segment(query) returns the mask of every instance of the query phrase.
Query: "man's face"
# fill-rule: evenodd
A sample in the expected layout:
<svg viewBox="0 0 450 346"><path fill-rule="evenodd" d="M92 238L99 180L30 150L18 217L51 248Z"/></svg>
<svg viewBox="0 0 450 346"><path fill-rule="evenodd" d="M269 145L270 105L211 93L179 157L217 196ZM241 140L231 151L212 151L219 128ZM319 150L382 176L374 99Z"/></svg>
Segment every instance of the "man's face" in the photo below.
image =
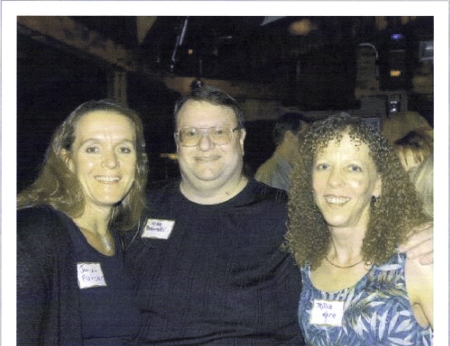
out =
<svg viewBox="0 0 450 346"><path fill-rule="evenodd" d="M177 140L177 151L182 178L198 188L207 187L220 187L235 179L239 179L242 173L244 149L245 129L232 131L232 137L229 143L218 145L209 137L206 131L203 131L200 139L197 145L193 146L184 146ZM238 125L235 113L231 108L215 105L202 101L195 101L189 100L182 107L178 114L177 121L177 131L184 128L189 128L193 127L201 129L205 129L213 127L219 127L235 129Z"/></svg>

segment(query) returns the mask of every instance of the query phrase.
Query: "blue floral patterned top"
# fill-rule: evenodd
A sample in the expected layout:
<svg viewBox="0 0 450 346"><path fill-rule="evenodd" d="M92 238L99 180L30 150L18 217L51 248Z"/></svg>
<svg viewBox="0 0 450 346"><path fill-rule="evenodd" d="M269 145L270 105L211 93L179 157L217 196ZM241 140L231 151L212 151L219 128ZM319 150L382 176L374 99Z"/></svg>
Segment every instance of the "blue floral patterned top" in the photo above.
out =
<svg viewBox="0 0 450 346"><path fill-rule="evenodd" d="M310 266L307 265L301 268L303 287L301 294L298 315L302 331L307 345L322 346L356 346L360 345L381 346L404 345L427 346L432 345L433 333L431 327L425 328L419 325L414 316L407 294L405 280L405 254L395 254L388 262L380 266L373 266L365 276L354 286L335 292L323 292L314 288L310 279Z"/></svg>

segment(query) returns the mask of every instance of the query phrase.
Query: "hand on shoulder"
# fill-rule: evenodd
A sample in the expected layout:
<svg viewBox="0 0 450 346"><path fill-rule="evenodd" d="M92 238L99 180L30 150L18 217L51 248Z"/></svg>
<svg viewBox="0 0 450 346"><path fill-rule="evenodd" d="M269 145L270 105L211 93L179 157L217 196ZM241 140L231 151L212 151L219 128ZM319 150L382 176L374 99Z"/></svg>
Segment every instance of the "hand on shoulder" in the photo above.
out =
<svg viewBox="0 0 450 346"><path fill-rule="evenodd" d="M433 234L434 228L432 222L429 222L415 227L410 230L408 238L405 243L401 244L398 250L400 252L406 252L408 259L414 259L419 258L421 265L428 265L433 263Z"/></svg>

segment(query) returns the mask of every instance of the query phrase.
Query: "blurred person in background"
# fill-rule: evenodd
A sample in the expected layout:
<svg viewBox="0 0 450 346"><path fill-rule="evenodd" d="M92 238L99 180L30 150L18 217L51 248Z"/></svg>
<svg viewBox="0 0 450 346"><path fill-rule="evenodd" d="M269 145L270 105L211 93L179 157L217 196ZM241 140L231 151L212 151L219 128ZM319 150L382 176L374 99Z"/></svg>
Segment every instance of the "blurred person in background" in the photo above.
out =
<svg viewBox="0 0 450 346"><path fill-rule="evenodd" d="M404 169L408 172L414 169L418 166L431 155L433 154L434 142L433 135L433 131L425 128L418 128L409 132L403 137L395 141L394 148L398 155Z"/></svg>
<svg viewBox="0 0 450 346"><path fill-rule="evenodd" d="M292 168L292 164L298 153L299 140L301 136L309 126L310 120L306 118L303 114L295 112L288 112L279 117L275 125L273 132L273 137L276 147L275 151L271 157L259 167L255 175L256 180L273 187L288 191L290 182L290 176Z"/></svg>

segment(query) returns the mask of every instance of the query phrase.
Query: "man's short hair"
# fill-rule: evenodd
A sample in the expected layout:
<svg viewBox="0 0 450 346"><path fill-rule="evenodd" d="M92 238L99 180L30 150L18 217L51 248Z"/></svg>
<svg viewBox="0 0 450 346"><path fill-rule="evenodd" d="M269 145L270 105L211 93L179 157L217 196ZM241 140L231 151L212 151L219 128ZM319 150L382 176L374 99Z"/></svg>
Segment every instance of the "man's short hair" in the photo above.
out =
<svg viewBox="0 0 450 346"><path fill-rule="evenodd" d="M238 102L230 95L224 91L215 87L209 86L203 86L198 88L194 88L189 94L182 97L176 102L174 109L174 125L177 129L177 117L178 113L182 107L186 102L190 100L195 101L202 101L207 102L214 105L223 106L229 108L233 110L236 116L237 124L239 128L244 128L244 116L243 111Z"/></svg>
<svg viewBox="0 0 450 346"><path fill-rule="evenodd" d="M276 146L282 143L284 137L286 132L290 131L295 134L300 133L304 128L305 124L311 123L311 120L305 117L302 113L298 112L288 112L281 115L277 120L273 132L273 139Z"/></svg>

